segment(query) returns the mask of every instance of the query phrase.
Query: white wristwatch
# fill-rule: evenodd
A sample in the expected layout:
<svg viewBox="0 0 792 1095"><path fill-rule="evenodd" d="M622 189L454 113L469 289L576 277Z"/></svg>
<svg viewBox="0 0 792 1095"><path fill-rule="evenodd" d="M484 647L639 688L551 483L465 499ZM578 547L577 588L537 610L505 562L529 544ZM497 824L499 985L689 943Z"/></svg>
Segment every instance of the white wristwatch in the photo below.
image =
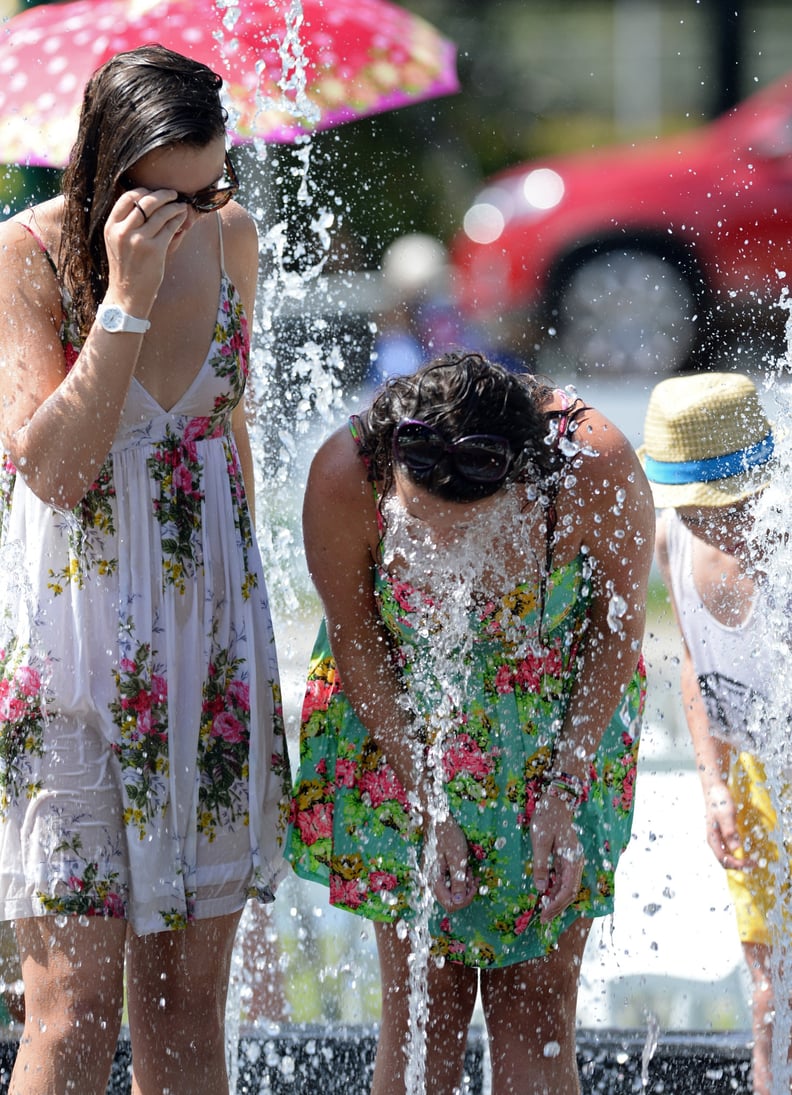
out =
<svg viewBox="0 0 792 1095"><path fill-rule="evenodd" d="M118 305L105 303L99 306L96 316L98 322L104 330L113 333L120 332L143 333L147 332L151 325L149 320L134 317L128 314Z"/></svg>

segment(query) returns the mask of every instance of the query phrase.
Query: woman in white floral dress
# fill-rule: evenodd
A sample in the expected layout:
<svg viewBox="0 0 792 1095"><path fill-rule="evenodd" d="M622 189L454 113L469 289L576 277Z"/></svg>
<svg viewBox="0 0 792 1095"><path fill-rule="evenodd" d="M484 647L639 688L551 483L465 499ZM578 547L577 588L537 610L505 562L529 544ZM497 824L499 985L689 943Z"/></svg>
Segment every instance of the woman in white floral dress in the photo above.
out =
<svg viewBox="0 0 792 1095"><path fill-rule="evenodd" d="M226 150L220 79L203 66L154 45L116 56L87 85L77 142L58 197L19 214L0 226L3 372L2 441L6 453L0 506L3 579L0 648L0 917L16 924L25 989L26 1023L10 1091L104 1093L120 1024L125 963L135 1092L227 1092L223 1023L231 951L241 909L249 895L270 901L283 871L281 833L288 779L274 642L250 502L252 470L243 403L258 260L255 226L233 199L238 184Z"/></svg>

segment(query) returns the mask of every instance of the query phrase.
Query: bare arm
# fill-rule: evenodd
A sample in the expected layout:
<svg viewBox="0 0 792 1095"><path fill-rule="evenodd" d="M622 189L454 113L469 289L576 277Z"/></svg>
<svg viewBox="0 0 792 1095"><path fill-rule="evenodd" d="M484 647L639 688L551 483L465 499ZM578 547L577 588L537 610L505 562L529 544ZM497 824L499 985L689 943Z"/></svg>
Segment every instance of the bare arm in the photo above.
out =
<svg viewBox="0 0 792 1095"><path fill-rule="evenodd" d="M687 725L693 745L696 764L704 796L708 845L724 868L739 869L751 864L741 856L740 840L736 822L736 809L727 783L731 757L730 747L711 733L709 719L689 649L683 637L683 650L681 666L681 696ZM669 570L665 525L662 519L658 525L656 557L660 571L667 588L679 630L683 635L678 607L674 599Z"/></svg>
<svg viewBox="0 0 792 1095"><path fill-rule="evenodd" d="M404 700L404 688L392 660L390 640L376 607L374 592L374 554L377 538L375 502L348 428L343 427L326 441L315 457L308 478L303 515L303 528L308 568L323 604L331 644L346 694L364 725L383 752L406 791L418 802L422 796L414 772L412 719Z"/></svg>
<svg viewBox="0 0 792 1095"><path fill-rule="evenodd" d="M33 491L45 502L65 508L74 507L93 482L112 444L144 335L131 333L108 333L95 323L69 373L58 336L61 319L60 293L53 274L34 241L18 222L10 221L0 226L3 272L0 281L0 310L6 319L0 331L0 366L3 378L0 431L4 448ZM161 284L168 247L185 216L184 206L173 204L174 191L156 191L160 204L143 226L133 203L137 191L123 193L110 214L105 231L110 271L107 298L139 318L147 318Z"/></svg>
<svg viewBox="0 0 792 1095"><path fill-rule="evenodd" d="M258 264L258 238L255 224L250 216L240 207L233 203L226 208L223 220L223 234L227 268L240 296L249 323L254 317ZM255 527L255 484L254 467L247 421L244 397L233 411L232 428L239 456L251 519Z"/></svg>
<svg viewBox="0 0 792 1095"><path fill-rule="evenodd" d="M576 436L597 455L581 455L575 459L574 483L562 491L559 501L559 551L564 551L564 538L587 549L591 562L593 595L588 625L581 648L576 679L557 746L556 761L559 768L585 779L589 765L623 692L635 672L645 628L647 589L653 554L655 521L652 494L634 451L619 430L596 412L586 413Z"/></svg>
<svg viewBox="0 0 792 1095"><path fill-rule="evenodd" d="M323 604L330 641L346 695L364 726L385 756L418 812L426 817L427 787L410 709L400 674L394 665L390 638L377 609L374 594L374 569L378 534L372 489L348 429L344 427L326 440L314 459L308 479L303 514L303 528L308 568ZM476 891L469 866L467 841L456 823L449 816L438 827L437 873L433 892L446 909L460 909L472 901Z"/></svg>
<svg viewBox="0 0 792 1095"><path fill-rule="evenodd" d="M612 717L621 696L635 672L644 631L647 589L654 543L654 509L650 489L634 452L620 431L596 411L590 410L582 416L576 438L593 453L579 455L559 496L557 557L571 558L581 547L587 550L591 560L593 596L588 625L577 660L576 678L555 751L552 771L567 773L587 783L590 762ZM576 896L583 868L580 845L574 826L574 814L567 804L545 794L536 810L532 827L535 884L546 897L542 917L546 921L564 909ZM555 882L550 882L550 865L555 865Z"/></svg>

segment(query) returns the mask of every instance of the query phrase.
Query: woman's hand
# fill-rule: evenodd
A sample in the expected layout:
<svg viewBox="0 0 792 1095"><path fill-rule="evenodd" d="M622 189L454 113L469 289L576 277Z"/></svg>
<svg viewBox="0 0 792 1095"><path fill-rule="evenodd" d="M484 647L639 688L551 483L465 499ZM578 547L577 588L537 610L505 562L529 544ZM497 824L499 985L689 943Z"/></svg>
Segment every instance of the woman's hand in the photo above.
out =
<svg viewBox="0 0 792 1095"><path fill-rule="evenodd" d="M567 908L577 896L580 888L584 864L583 850L574 823L574 813L570 805L559 798L544 795L537 804L531 823L531 837L533 853L533 874L534 884L541 899L541 923L547 923Z"/></svg>
<svg viewBox="0 0 792 1095"><path fill-rule="evenodd" d="M436 863L430 866L433 892L437 900L448 913L461 910L470 905L477 893L477 884L469 862L470 851L464 833L454 819L450 816L436 823Z"/></svg>
<svg viewBox="0 0 792 1095"><path fill-rule="evenodd" d="M182 202L176 202L176 191L168 189L149 191L139 186L122 193L108 216L104 232L109 267L108 298L138 318L146 318L155 300L164 276L165 261L171 244L187 219L188 207Z"/></svg>

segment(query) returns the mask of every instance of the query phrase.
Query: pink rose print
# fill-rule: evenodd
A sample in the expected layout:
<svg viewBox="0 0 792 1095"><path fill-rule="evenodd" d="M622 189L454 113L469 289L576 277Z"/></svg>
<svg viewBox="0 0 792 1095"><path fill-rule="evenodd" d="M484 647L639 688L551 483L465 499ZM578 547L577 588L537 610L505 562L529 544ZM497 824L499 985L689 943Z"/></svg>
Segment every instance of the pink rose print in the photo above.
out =
<svg viewBox="0 0 792 1095"><path fill-rule="evenodd" d="M174 468L173 475L173 483L175 488L186 493L191 493L193 482L192 475L189 469L183 464L179 464Z"/></svg>
<svg viewBox="0 0 792 1095"><path fill-rule="evenodd" d="M242 711L247 712L250 710L250 704L249 687L247 683L239 680L233 680L229 685L227 692L227 697L232 705Z"/></svg>
<svg viewBox="0 0 792 1095"><path fill-rule="evenodd" d="M229 712L222 712L213 719L211 732L213 737L218 737L229 743L239 743L245 740L245 727L234 715Z"/></svg>
<svg viewBox="0 0 792 1095"><path fill-rule="evenodd" d="M367 796L373 809L379 806L385 802L394 800L406 808L407 802L406 795L401 785L390 768L384 765L375 771L363 772L358 783L361 794Z"/></svg>
<svg viewBox="0 0 792 1095"><path fill-rule="evenodd" d="M319 803L306 810L300 812L297 816L297 823L301 838L305 844L309 846L324 838L332 836L333 812L333 807L331 803Z"/></svg>
<svg viewBox="0 0 792 1095"><path fill-rule="evenodd" d="M345 880L336 875L331 873L329 887L331 904L343 904L350 908L356 908L360 906L365 898L357 881L353 880Z"/></svg>
<svg viewBox="0 0 792 1095"><path fill-rule="evenodd" d="M374 892L390 891L396 887L397 879L395 875L389 872L379 871L373 871L369 876L369 883L370 889Z"/></svg>
<svg viewBox="0 0 792 1095"><path fill-rule="evenodd" d="M125 917L125 911L124 902L118 893L111 893L106 896L104 900L102 913L106 916L120 919Z"/></svg>
<svg viewBox="0 0 792 1095"><path fill-rule="evenodd" d="M327 710L333 695L339 690L338 677L331 681L323 679L312 679L307 682L306 691L304 696L301 717L303 722L307 721L314 712Z"/></svg>
<svg viewBox="0 0 792 1095"><path fill-rule="evenodd" d="M506 665L501 665L497 671L495 679L495 689L500 694L506 694L512 691L513 683L513 676L510 667Z"/></svg>
<svg viewBox="0 0 792 1095"><path fill-rule="evenodd" d="M469 734L460 734L453 741L443 756L443 765L446 776L449 780L464 772L470 773L475 779L484 779L492 772L492 762L490 758L486 757L474 739Z"/></svg>
<svg viewBox="0 0 792 1095"><path fill-rule="evenodd" d="M33 697L39 694L41 687L41 679L39 673L32 667L28 665L21 665L17 669L14 675L14 683L17 687L22 695L26 697Z"/></svg>
<svg viewBox="0 0 792 1095"><path fill-rule="evenodd" d="M337 786L342 787L350 788L354 786L355 778L357 767L356 763L350 760L340 758L336 761L335 772L335 781Z"/></svg>
<svg viewBox="0 0 792 1095"><path fill-rule="evenodd" d="M520 914L520 916L516 919L514 928L515 934L520 935L525 931L534 915L535 910L531 909Z"/></svg>
<svg viewBox="0 0 792 1095"><path fill-rule="evenodd" d="M411 584L404 582L394 581L390 584L393 595L400 607L404 610L409 612L414 610L413 600L415 595L415 591Z"/></svg>
<svg viewBox="0 0 792 1095"><path fill-rule="evenodd" d="M211 421L208 417L196 417L189 421L186 425L183 432L183 438L186 443L190 443L205 438L208 434L210 429Z"/></svg>

